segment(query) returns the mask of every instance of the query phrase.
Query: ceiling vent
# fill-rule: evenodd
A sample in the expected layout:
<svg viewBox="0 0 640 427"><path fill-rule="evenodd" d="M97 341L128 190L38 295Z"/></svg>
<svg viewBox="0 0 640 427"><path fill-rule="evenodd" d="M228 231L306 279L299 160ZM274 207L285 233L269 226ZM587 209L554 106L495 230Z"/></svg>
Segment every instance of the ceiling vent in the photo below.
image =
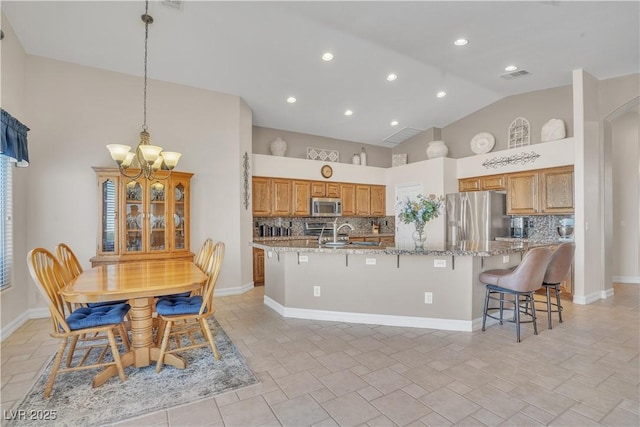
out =
<svg viewBox="0 0 640 427"><path fill-rule="evenodd" d="M178 10L182 10L183 5L184 1L174 0L165 0L161 3L167 6L171 7Z"/></svg>
<svg viewBox="0 0 640 427"><path fill-rule="evenodd" d="M499 76L503 78L503 79L510 80L524 76L531 74L528 71L524 70L517 70L517 71L506 73Z"/></svg>
<svg viewBox="0 0 640 427"><path fill-rule="evenodd" d="M386 138L383 141L394 144L399 144L424 131L423 129L412 128L410 127L406 127Z"/></svg>

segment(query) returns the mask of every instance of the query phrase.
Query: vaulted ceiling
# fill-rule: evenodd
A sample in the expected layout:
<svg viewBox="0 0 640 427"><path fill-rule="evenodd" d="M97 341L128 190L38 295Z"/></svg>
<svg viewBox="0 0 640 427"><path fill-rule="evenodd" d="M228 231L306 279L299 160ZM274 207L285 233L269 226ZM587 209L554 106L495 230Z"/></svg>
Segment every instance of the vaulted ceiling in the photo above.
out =
<svg viewBox="0 0 640 427"><path fill-rule="evenodd" d="M583 69L601 80L640 72L640 3L636 1L537 1L457 2L414 1L366 2L252 2L174 1L149 3L154 22L149 28L149 77L241 96L253 110L255 125L391 147L395 144L384 140L405 128L422 129L442 127L508 95L571 84L572 70ZM139 76L143 74L144 25L139 17L145 11L144 1L3 1L1 6L27 53ZM505 67L513 64L530 74L505 80ZM327 63L320 58L324 52L332 52L335 58ZM467 46L454 46L455 39L468 38ZM390 72L398 75L395 81L386 81ZM292 104L285 101L291 95L298 100ZM439 91L446 91L444 98L435 97ZM354 112L350 117L343 114L348 108Z"/></svg>

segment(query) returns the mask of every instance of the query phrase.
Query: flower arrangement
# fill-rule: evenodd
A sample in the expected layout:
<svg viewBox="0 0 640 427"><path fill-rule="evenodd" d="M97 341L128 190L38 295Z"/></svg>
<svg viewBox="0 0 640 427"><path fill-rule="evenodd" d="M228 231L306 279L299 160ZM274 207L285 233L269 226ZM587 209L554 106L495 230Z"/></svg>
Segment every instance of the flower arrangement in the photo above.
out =
<svg viewBox="0 0 640 427"><path fill-rule="evenodd" d="M426 196L420 194L414 200L408 199L399 203L400 210L398 216L401 221L407 224L415 224L417 230L421 230L427 222L439 216L443 204L444 198L443 196L437 196L433 194Z"/></svg>

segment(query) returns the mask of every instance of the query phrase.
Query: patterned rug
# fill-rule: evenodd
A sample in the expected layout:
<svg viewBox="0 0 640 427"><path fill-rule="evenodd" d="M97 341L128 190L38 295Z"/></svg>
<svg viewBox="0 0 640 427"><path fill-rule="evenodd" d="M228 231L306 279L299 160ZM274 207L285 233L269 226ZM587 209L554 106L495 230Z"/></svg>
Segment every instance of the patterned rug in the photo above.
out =
<svg viewBox="0 0 640 427"><path fill-rule="evenodd" d="M131 367L125 369L128 378L123 384L116 375L100 387L92 388L91 381L97 370L87 370L58 374L51 397L47 400L44 396L44 388L50 372L53 360L47 366L35 384L14 412L17 416L7 424L11 426L50 425L83 426L104 425L168 408L196 401L258 383L259 381L235 346L215 319L209 320L221 358L216 362L209 347L195 349L178 354L187 360L187 368L183 370L166 365L158 375L155 370L155 362L150 366L138 369ZM30 420L30 415L49 415L49 422L38 419Z"/></svg>

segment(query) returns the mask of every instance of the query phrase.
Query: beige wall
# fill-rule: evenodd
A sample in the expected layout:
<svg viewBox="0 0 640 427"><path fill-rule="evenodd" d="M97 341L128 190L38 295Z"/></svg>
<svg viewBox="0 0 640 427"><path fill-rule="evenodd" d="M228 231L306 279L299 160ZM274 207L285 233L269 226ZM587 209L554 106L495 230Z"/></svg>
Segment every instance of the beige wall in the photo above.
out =
<svg viewBox="0 0 640 427"><path fill-rule="evenodd" d="M441 128L430 128L418 134L399 144L392 149L392 154L407 154L407 163L413 163L425 160L427 160L426 151L429 142L441 139Z"/></svg>
<svg viewBox="0 0 640 427"><path fill-rule="evenodd" d="M282 130L253 126L253 154L271 154L269 144L274 140L279 137L287 142L287 150L284 156L295 158L306 159L307 153L307 147L319 148L339 151L339 162L351 164L354 153L359 153L364 146L367 156L367 165L379 167L391 167L391 149L383 147L366 144L350 141L341 140Z"/></svg>
<svg viewBox="0 0 640 427"><path fill-rule="evenodd" d="M14 221L13 226L14 252L13 286L9 289L0 292L1 318L0 322L4 332L8 332L19 325L20 317L25 316L29 307L29 302L27 282L28 272L26 265L27 239L27 230L26 183L30 172L30 168L13 168L13 191L14 195L13 214ZM31 126L26 113L24 98L25 82L25 53L10 25L3 14L1 18L2 27L5 37L1 42L0 69L0 100L1 107L26 125Z"/></svg>

